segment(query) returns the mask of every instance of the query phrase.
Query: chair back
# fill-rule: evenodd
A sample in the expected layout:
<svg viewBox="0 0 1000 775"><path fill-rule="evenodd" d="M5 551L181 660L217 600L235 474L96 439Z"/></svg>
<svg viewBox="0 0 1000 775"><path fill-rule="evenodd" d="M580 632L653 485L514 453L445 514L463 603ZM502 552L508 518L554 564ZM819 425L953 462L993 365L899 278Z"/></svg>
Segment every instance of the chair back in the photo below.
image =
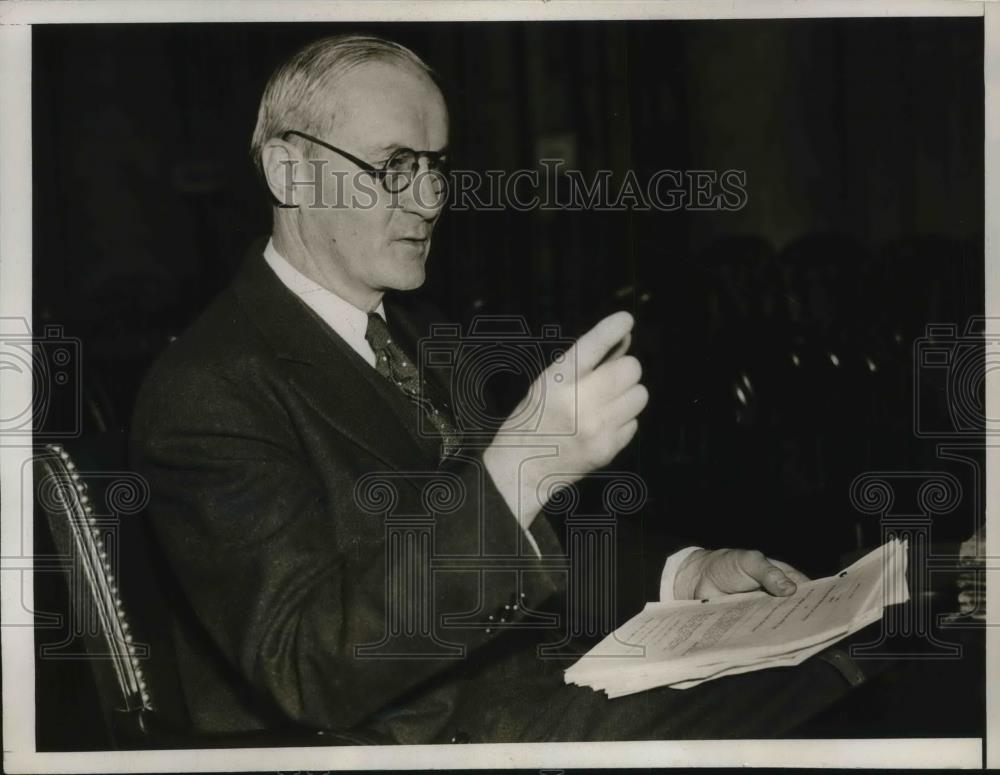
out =
<svg viewBox="0 0 1000 775"><path fill-rule="evenodd" d="M165 718L182 729L188 719L178 686L169 620L145 516L148 488L144 480L124 467L124 433L111 433L88 441L72 454L64 445L48 445L35 456L35 505L45 519L69 587L67 636L61 643L44 645L40 658L86 658L93 673L104 719L115 745L146 744L151 726L162 727ZM77 654L81 640L86 654Z"/></svg>

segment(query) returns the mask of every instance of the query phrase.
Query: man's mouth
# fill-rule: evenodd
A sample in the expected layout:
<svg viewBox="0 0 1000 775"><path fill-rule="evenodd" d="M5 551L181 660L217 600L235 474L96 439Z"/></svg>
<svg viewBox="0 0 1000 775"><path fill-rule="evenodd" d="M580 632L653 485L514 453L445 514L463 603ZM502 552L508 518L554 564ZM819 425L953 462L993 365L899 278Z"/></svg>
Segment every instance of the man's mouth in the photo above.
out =
<svg viewBox="0 0 1000 775"><path fill-rule="evenodd" d="M429 237L417 237L412 236L408 237L397 238L396 242L400 243L408 247L409 250L414 251L418 251L422 253L427 249L428 241Z"/></svg>

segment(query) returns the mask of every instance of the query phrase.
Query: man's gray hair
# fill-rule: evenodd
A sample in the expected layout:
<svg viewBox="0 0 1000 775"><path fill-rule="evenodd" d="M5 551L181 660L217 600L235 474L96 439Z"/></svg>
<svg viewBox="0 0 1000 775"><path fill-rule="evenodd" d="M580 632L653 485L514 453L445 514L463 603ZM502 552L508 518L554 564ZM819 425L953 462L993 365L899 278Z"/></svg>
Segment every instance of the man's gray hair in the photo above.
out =
<svg viewBox="0 0 1000 775"><path fill-rule="evenodd" d="M332 123L333 113L322 114L323 109L329 111L330 102L326 97L333 82L353 68L370 61L387 61L408 64L434 78L432 69L411 50L395 42L374 35L344 34L324 38L308 44L275 71L264 90L250 147L251 156L258 169L262 171L262 148L267 141L290 129L294 129L321 135Z"/></svg>

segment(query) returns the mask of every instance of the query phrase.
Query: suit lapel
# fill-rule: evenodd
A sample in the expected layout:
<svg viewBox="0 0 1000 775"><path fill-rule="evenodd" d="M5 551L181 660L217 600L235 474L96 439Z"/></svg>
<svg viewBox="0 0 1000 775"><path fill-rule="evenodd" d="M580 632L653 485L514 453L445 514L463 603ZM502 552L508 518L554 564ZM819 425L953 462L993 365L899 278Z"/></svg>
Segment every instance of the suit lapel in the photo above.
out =
<svg viewBox="0 0 1000 775"><path fill-rule="evenodd" d="M393 469L406 471L425 460L427 452L417 441L414 429L400 416L401 408L389 390L396 390L281 282L267 265L260 250L253 250L231 286L238 299L279 358L286 362L290 382L306 401L343 435Z"/></svg>

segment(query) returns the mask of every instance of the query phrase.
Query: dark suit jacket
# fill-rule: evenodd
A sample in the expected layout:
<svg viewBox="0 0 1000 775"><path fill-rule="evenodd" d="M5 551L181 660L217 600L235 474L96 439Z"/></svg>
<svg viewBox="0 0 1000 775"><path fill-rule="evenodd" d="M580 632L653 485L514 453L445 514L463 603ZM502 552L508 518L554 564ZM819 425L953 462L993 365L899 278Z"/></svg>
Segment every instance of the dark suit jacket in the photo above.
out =
<svg viewBox="0 0 1000 775"><path fill-rule="evenodd" d="M175 642L181 684L194 726L208 732L251 730L293 724L332 729L377 729L391 740L413 742L446 739L455 725L454 713L487 685L477 678L505 649L503 630L488 621L516 597L528 612L559 591L564 576L539 564L481 462L481 452L466 448L461 458L439 466L436 442L419 436L414 407L280 282L257 251L253 251L233 283L163 355L148 374L137 403L131 441L132 463L151 485L150 513L155 533L179 588ZM451 645L451 657L358 659L355 648L385 642L388 609L398 593L388 585L408 572L404 556L387 551L385 514L378 513L379 486L366 490L367 506L359 506L356 486L379 473L394 493L394 514L426 515L426 485L442 481L456 497L456 509L432 515L434 556L489 555L516 558L523 570L436 572L429 584L434 616L467 613L461 621L434 631ZM423 326L417 316L386 300L388 322L411 351ZM561 546L542 516L531 529L546 555L559 553ZM482 721L476 736L489 739L491 722Z"/></svg>

